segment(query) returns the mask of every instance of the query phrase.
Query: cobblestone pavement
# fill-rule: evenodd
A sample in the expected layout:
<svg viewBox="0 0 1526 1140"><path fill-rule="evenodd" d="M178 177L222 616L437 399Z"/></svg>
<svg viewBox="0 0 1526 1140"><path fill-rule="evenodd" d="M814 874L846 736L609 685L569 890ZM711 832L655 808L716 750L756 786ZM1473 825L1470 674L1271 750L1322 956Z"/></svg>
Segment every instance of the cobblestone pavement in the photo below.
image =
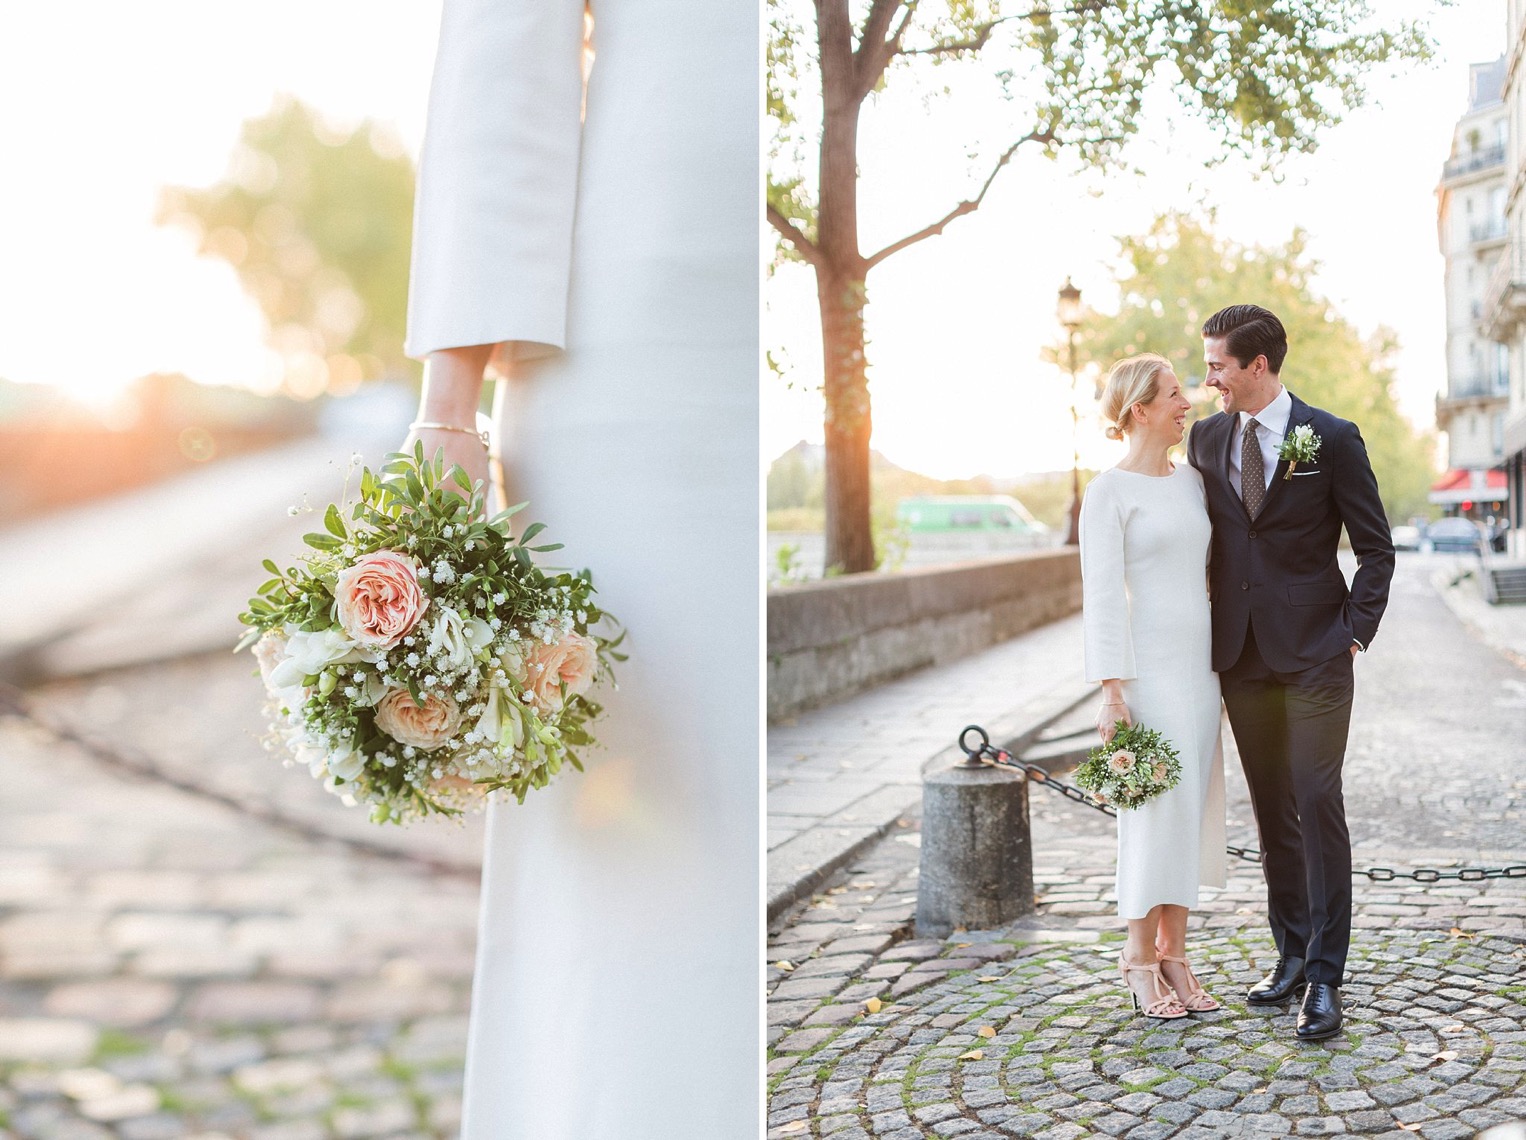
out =
<svg viewBox="0 0 1526 1140"><path fill-rule="evenodd" d="M892 835L820 893L772 925L769 951L770 1137L1006 1137L1316 1135L1350 1131L1443 1140L1526 1114L1526 879L1430 883L1357 881L1346 1032L1322 1044L1301 1044L1292 1039L1292 1010L1248 1008L1243 991L1276 961L1263 916L1264 885L1254 864L1232 863L1227 888L1204 894L1189 943L1199 975L1225 1008L1170 1024L1133 1016L1116 974L1122 932L1113 903L1113 824L1107 817L1030 784L1038 914L1001 930L958 932L946 941L914 939L918 819L910 813ZM1346 770L1347 802L1359 867L1526 862L1519 738L1526 711L1526 673L1478 641L1444 606L1429 583L1429 562L1402 561L1389 614L1372 653L1358 660L1358 696ZM1246 792L1232 748L1227 759L1231 842L1255 844Z"/></svg>
<svg viewBox="0 0 1526 1140"><path fill-rule="evenodd" d="M247 658L220 656L58 685L33 695L42 715L83 729L90 737L141 749L180 777L233 796L257 796L295 824L275 827L197 795L124 774L22 721L0 718L0 980L0 1140L171 1140L318 1140L331 1137L441 1138L455 1136L475 931L477 830L440 827L383 832L364 823L299 771L283 771L256 741L258 688ZM374 833L394 846L396 858L370 856L345 840ZM452 861L465 871L440 875L409 857Z"/></svg>

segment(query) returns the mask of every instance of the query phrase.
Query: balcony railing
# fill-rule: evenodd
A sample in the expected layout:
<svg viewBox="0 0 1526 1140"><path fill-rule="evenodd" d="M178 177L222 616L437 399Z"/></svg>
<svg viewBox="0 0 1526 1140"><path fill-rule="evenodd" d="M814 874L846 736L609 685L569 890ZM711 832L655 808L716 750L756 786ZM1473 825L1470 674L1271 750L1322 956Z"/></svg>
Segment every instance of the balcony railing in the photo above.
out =
<svg viewBox="0 0 1526 1140"><path fill-rule="evenodd" d="M1505 146L1497 145L1456 156L1446 161L1443 171L1443 180L1447 180L1496 166L1503 166L1505 159Z"/></svg>
<svg viewBox="0 0 1526 1140"><path fill-rule="evenodd" d="M1507 374L1488 374L1452 378L1444 398L1455 400L1504 397L1509 395L1509 378Z"/></svg>
<svg viewBox="0 0 1526 1140"><path fill-rule="evenodd" d="M1501 218L1473 224L1469 231L1470 242L1475 244L1503 240L1508 234L1508 227L1505 219Z"/></svg>
<svg viewBox="0 0 1526 1140"><path fill-rule="evenodd" d="M1501 255L1484 293L1480 323L1487 336L1500 343L1508 343L1516 326L1526 314L1526 246L1517 238Z"/></svg>

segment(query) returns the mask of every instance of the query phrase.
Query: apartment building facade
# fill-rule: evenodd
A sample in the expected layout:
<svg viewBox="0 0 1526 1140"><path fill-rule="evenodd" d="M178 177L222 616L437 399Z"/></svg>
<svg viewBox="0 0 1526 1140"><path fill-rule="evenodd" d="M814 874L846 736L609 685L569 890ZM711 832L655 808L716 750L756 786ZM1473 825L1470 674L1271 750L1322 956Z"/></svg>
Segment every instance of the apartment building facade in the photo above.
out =
<svg viewBox="0 0 1526 1140"><path fill-rule="evenodd" d="M1505 96L1507 60L1503 58L1470 67L1468 108L1456 126L1438 190L1438 239L1444 258L1447 331L1446 390L1436 399L1436 422L1448 439L1448 471L1433 487L1429 498L1450 513L1481 519L1505 517L1510 497L1503 468L1511 376L1511 339L1520 340L1513 319L1495 311L1500 269L1511 260L1507 170L1512 117Z"/></svg>

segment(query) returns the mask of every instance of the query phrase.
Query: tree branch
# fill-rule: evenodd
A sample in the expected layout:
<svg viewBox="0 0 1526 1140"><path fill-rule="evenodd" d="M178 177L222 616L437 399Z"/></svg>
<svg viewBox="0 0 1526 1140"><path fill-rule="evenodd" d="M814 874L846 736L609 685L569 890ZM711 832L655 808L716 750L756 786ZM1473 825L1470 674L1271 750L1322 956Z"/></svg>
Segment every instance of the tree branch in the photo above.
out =
<svg viewBox="0 0 1526 1140"><path fill-rule="evenodd" d="M767 207L767 217L769 222L807 262L819 269L827 268L827 259L822 250L806 236L802 230L771 203Z"/></svg>
<svg viewBox="0 0 1526 1140"><path fill-rule="evenodd" d="M889 63L899 50L899 42L920 0L875 0L866 19L854 61L855 88L861 99L875 88ZM904 10L901 20L895 31L887 36L895 11L904 4Z"/></svg>
<svg viewBox="0 0 1526 1140"><path fill-rule="evenodd" d="M940 219L932 224L885 247L868 258L866 262L866 271L901 250L926 239L941 234L953 220L973 212L979 208L997 176L1021 146L1029 142L1050 143L1056 140L1051 128L1040 131L1033 131L1014 142L999 158L975 197L961 202Z"/></svg>
<svg viewBox="0 0 1526 1140"><path fill-rule="evenodd" d="M1079 0L1072 7L1057 9L1039 8L1029 12L1007 15L976 25L969 37L961 40L951 40L920 48L901 48L898 41L893 41L892 55L955 55L965 52L977 51L984 48L999 25L1016 20L1048 19L1056 15L1065 15L1095 12L1114 5L1117 0Z"/></svg>

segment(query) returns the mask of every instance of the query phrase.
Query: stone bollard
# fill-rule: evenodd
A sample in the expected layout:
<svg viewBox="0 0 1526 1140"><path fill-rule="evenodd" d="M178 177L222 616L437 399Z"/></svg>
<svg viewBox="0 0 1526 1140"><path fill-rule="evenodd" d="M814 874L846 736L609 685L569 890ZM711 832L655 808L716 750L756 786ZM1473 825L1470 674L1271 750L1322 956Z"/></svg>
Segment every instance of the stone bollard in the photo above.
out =
<svg viewBox="0 0 1526 1140"><path fill-rule="evenodd" d="M923 774L921 849L916 926L918 937L946 937L954 928L981 929L995 928L1033 911L1032 847L1028 813L1027 778L1023 772L977 764L953 766Z"/></svg>

